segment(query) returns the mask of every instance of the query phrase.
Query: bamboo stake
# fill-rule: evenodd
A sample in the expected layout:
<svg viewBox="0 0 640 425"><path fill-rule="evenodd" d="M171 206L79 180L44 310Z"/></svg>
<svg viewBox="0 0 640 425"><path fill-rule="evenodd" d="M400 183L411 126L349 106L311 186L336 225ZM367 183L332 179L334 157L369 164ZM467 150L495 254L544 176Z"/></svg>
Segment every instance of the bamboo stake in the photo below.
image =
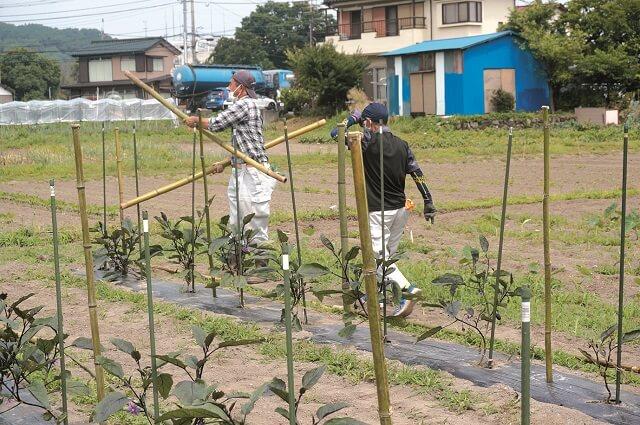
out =
<svg viewBox="0 0 640 425"><path fill-rule="evenodd" d="M55 182L52 178L50 181L50 200L52 219L52 226L53 248L55 277L56 295L57 334L59 350L60 373L62 404L62 412L64 416L63 423L68 425L68 412L66 371L64 337L62 303L61 285L58 244L59 246L57 219L57 208L55 190Z"/></svg>
<svg viewBox="0 0 640 425"><path fill-rule="evenodd" d="M206 224L206 229L207 241L211 243L211 228L210 217L208 185L204 153L204 148L202 128L202 114L201 110L198 110L199 124L199 149L201 166L203 178L204 194L205 200L204 209ZM207 253L209 269L209 273L211 274L214 267L213 256L207 248ZM211 285L213 299L217 297L217 283L212 276L210 285Z"/></svg>
<svg viewBox="0 0 640 425"><path fill-rule="evenodd" d="M285 320L286 342L286 351L287 369L288 387L289 419L290 425L297 425L296 404L294 381L293 349L292 334L292 312L291 289L289 262L289 247L287 243L282 243L282 267L284 275L285 285L284 291L285 305Z"/></svg>
<svg viewBox="0 0 640 425"><path fill-rule="evenodd" d="M494 348L497 311L499 299L500 281L505 226L509 179L510 171L510 166L513 137L513 129L511 126L509 130L505 176L503 188L502 206L501 213L500 231L497 263L496 276L496 280L494 288L494 297L492 317L489 352L487 364L488 368L493 368L493 354Z"/></svg>
<svg viewBox="0 0 640 425"><path fill-rule="evenodd" d="M90 240L84 180L83 169L82 153L79 136L80 125L74 123L72 127L76 173L78 197L80 215L83 238L83 246L84 252L87 287L89 315L93 349L97 396L98 401L102 400L104 396L104 375L102 367L96 361L97 357L101 355L101 351L97 311L96 296L96 290L94 280L94 271L92 251L92 246Z"/></svg>
<svg viewBox="0 0 640 425"><path fill-rule="evenodd" d="M386 276L386 252L385 229L385 208L384 161L383 123L380 119L378 137L379 149L380 190L381 204L381 245L382 249L381 254L382 262L381 266L382 270L381 289L383 297L383 338L386 343L387 341L387 299Z"/></svg>
<svg viewBox="0 0 640 425"><path fill-rule="evenodd" d="M549 197L549 186L550 158L549 145L550 141L549 128L549 106L542 106L543 113L544 155L544 183L543 206L543 227L544 261L545 283L544 293L545 303L545 357L546 381L549 383L553 382L551 337L552 325L551 320L552 315L551 308L551 266L549 242L550 240Z"/></svg>
<svg viewBox="0 0 640 425"><path fill-rule="evenodd" d="M158 101L182 120L184 121L189 116L176 106L164 98L152 88L128 71L124 71L124 74L137 85ZM237 157L247 164L252 166L280 182L286 182L286 177L283 176L271 170L242 152L237 152ZM230 153L234 154L234 149L232 145L224 142L212 133L211 131L203 129L203 133L214 142Z"/></svg>
<svg viewBox="0 0 640 425"><path fill-rule="evenodd" d="M144 246L145 269L147 292L147 301L149 329L151 360L151 365L153 388L153 400L154 420L157 421L159 414L159 403L157 379L157 366L156 357L155 334L155 328L152 285L149 240L149 229L148 214L146 210L142 214L143 224Z"/></svg>
<svg viewBox="0 0 640 425"><path fill-rule="evenodd" d="M106 190L106 157L105 134L105 124L103 120L101 128L102 150L102 174L103 196L103 219L104 237L106 237L108 232L107 229L107 211Z"/></svg>
<svg viewBox="0 0 640 425"><path fill-rule="evenodd" d="M117 171L118 189L120 203L124 202L124 181L122 167L122 151L120 137L119 128L116 127L114 130L116 160ZM120 225L122 229L124 220L124 211L121 207L119 213L120 221Z"/></svg>
<svg viewBox="0 0 640 425"><path fill-rule="evenodd" d="M623 167L622 190L622 195L621 218L620 223L621 229L620 240L619 283L617 341L616 378L615 402L619 404L621 402L620 397L622 355L623 336L624 298L625 257L626 231L626 213L627 191L628 155L628 123L625 123L624 129L623 150Z"/></svg>
<svg viewBox="0 0 640 425"><path fill-rule="evenodd" d="M133 123L133 139L134 159L135 187L136 197L139 196L139 184L138 161L138 157L137 142L135 120ZM138 203L136 206L137 218L137 222L138 236L141 236L142 231L141 224L141 213L140 206ZM139 238L138 244L139 252L142 253L142 238Z"/></svg>
<svg viewBox="0 0 640 425"><path fill-rule="evenodd" d="M340 223L340 228L341 258L344 263L348 249L348 227L346 201L346 182L345 173L346 153L345 124L341 122L338 126L338 179L337 183L338 187L338 200ZM344 313L351 313L351 306L349 300L349 296L345 294L350 288L347 272L344 268L342 271L343 309Z"/></svg>
<svg viewBox="0 0 640 425"><path fill-rule="evenodd" d="M285 117L284 122L284 137L285 141L288 165L290 189L292 201L293 214L295 235L296 239L297 256L299 265L302 265L302 258L298 223L296 201L294 186L293 171L292 166L288 133L287 121ZM303 278L301 276L299 282L298 282L301 293L303 304L304 323L308 325L307 307L305 290Z"/></svg>
<svg viewBox="0 0 640 425"><path fill-rule="evenodd" d="M192 182L191 205L191 252L190 276L191 284L191 292L195 293L195 247L196 239L195 216L195 178ZM195 174L196 162L196 142L198 130L194 127L193 132L192 155L192 176L196 175Z"/></svg>
<svg viewBox="0 0 640 425"><path fill-rule="evenodd" d="M239 177L238 158L235 154L237 153L237 142L234 136L233 138L234 156L233 155L234 165L233 171L235 183L236 211L236 234L234 238L235 244L234 246L236 258L236 268L238 277L243 275L242 247L243 243L242 224L243 218L240 211L239 188ZM243 288L239 288L240 296L240 307L244 307L244 293Z"/></svg>
<svg viewBox="0 0 640 425"><path fill-rule="evenodd" d="M372 246L368 213L361 142L362 138L361 133L356 133L350 140L353 175L361 245L363 260L363 273L367 296L367 306L377 391L378 411L381 425L391 425L389 386L388 381L383 343L382 334L380 327L380 317L377 296L377 283L375 258Z"/></svg>
<svg viewBox="0 0 640 425"><path fill-rule="evenodd" d="M191 175L182 179L146 193L127 202L121 203L121 208L126 209L143 202L169 192L191 183L194 176ZM231 159L227 158L215 163L201 172L195 174L195 180L199 179L206 175L219 173L219 167L225 168L231 164ZM321 127L325 124L327 120L323 119L314 123L296 130L289 134L289 138L292 139ZM265 149L269 149L278 145L284 142L284 135L265 144Z"/></svg>

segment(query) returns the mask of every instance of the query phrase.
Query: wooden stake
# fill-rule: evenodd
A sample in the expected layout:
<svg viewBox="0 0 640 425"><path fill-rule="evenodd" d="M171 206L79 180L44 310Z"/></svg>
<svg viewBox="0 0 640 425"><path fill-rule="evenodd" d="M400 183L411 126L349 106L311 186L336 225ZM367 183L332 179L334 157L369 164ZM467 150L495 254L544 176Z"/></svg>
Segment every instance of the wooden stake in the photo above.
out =
<svg viewBox="0 0 640 425"><path fill-rule="evenodd" d="M250 157L242 152L234 152L234 149L232 145L224 142L212 133L211 131L203 129L203 133L210 139L228 152L235 155L245 163L254 167L263 173L266 174L280 182L286 182L286 177L279 174L266 167L262 164L254 160ZM188 116L175 105L164 98L152 88L128 71L124 71L124 74L137 85L153 97L182 120L184 121Z"/></svg>
<svg viewBox="0 0 640 425"><path fill-rule="evenodd" d="M545 284L544 290L545 308L545 355L546 377L547 384L553 382L552 363L553 365L551 339L552 326L551 291L551 270L550 249L549 245L550 237L549 196L550 152L549 145L550 141L549 128L549 106L543 106L543 130L544 140L543 144L544 156L544 183L543 206L543 228L544 262Z"/></svg>
<svg viewBox="0 0 640 425"><path fill-rule="evenodd" d="M175 182L161 187L144 194L129 201L120 204L122 209L126 209L143 202L174 190L186 185L192 182L194 178L199 179L206 175L218 173L220 165L223 169L231 164L231 159L227 158L214 164L193 176L191 175ZM314 123L296 130L289 134L289 138L292 139L321 127L326 124L326 120L322 119ZM278 145L284 142L284 135L265 144L265 149L269 149Z"/></svg>
<svg viewBox="0 0 640 425"><path fill-rule="evenodd" d="M102 400L104 396L104 373L102 368L96 361L97 357L101 355L101 351L97 311L96 294L96 290L94 280L94 269L92 251L92 247L90 239L84 179L82 153L79 136L80 125L74 123L72 127L76 173L79 209L80 215L83 238L83 247L84 251L88 301L89 316L93 350L97 397L98 401Z"/></svg>
<svg viewBox="0 0 640 425"><path fill-rule="evenodd" d="M363 258L363 274L367 297L367 307L377 392L378 404L378 411L381 425L391 425L389 386L388 381L382 334L380 324L380 318L377 291L377 277L375 256L373 251L369 221L361 142L362 138L361 133L356 133L350 140L353 174L362 254Z"/></svg>

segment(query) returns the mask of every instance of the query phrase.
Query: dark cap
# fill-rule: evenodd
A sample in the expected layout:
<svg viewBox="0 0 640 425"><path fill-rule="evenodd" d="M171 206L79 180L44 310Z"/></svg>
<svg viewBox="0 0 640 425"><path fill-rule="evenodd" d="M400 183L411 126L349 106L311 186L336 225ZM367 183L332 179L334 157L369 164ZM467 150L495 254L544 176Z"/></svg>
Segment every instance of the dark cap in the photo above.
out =
<svg viewBox="0 0 640 425"><path fill-rule="evenodd" d="M386 124L388 120L388 111L385 105L375 102L373 102L366 106L361 115L361 120L371 119L375 123L379 123L381 119L383 123Z"/></svg>
<svg viewBox="0 0 640 425"><path fill-rule="evenodd" d="M232 78L239 84L245 87L247 93L249 97L253 98L257 98L257 95L254 89L256 84L254 76L248 71L244 70L240 70L234 73Z"/></svg>

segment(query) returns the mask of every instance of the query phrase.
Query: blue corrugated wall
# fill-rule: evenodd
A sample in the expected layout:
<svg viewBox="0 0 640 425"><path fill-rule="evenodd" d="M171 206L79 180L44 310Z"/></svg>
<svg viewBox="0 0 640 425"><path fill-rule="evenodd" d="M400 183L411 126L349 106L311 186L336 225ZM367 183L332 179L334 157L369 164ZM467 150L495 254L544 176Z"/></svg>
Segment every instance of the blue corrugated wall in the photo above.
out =
<svg viewBox="0 0 640 425"><path fill-rule="evenodd" d="M403 78L402 89L403 115L411 115L411 104L410 75L411 73L419 71L420 65L420 57L417 55L413 55L409 56L404 56L402 59L402 74Z"/></svg>
<svg viewBox="0 0 640 425"><path fill-rule="evenodd" d="M390 115L394 116L399 114L398 89L398 75L389 75L387 78L387 90L388 108Z"/></svg>
<svg viewBox="0 0 640 425"><path fill-rule="evenodd" d="M516 103L517 111L532 111L539 110L542 105L549 104L549 91L544 72L530 53L520 48L513 36L507 36L492 41L472 47L464 51L463 63L462 86L459 79L446 79L454 85L446 85L446 114L484 114L484 83L483 70L488 69L498 69L511 68L515 69ZM449 101L449 91L456 93L462 92L461 99L462 105L454 100L450 106ZM447 74L448 78L453 74Z"/></svg>

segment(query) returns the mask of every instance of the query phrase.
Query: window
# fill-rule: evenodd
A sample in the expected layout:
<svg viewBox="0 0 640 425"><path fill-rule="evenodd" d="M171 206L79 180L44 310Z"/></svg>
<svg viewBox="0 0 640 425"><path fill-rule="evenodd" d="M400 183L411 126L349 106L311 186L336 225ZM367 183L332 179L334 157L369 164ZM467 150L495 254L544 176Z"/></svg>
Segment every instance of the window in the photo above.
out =
<svg viewBox="0 0 640 425"><path fill-rule="evenodd" d="M442 14L443 24L452 24L470 22L482 22L482 3L477 1L469 1L465 2L456 2L443 4Z"/></svg>
<svg viewBox="0 0 640 425"><path fill-rule="evenodd" d="M164 71L164 62L163 58L153 58L152 66L152 70L150 71L156 72L160 71Z"/></svg>
<svg viewBox="0 0 640 425"><path fill-rule="evenodd" d="M386 21L386 36L394 36L398 35L398 10L397 6L387 6L385 11Z"/></svg>
<svg viewBox="0 0 640 425"><path fill-rule="evenodd" d="M450 51L445 51L444 57L445 61L445 73L449 73L462 74L463 72L463 56L461 50L454 50Z"/></svg>
<svg viewBox="0 0 640 425"><path fill-rule="evenodd" d="M420 55L420 66L419 70L422 71L431 72L435 71L435 54L433 53L425 53Z"/></svg>
<svg viewBox="0 0 640 425"><path fill-rule="evenodd" d="M89 82L109 81L113 81L112 72L112 62L110 58L106 59L99 58L95 59L89 60Z"/></svg>
<svg viewBox="0 0 640 425"><path fill-rule="evenodd" d="M386 103L387 97L387 89L386 72L386 68L372 68L372 75L373 95L374 101L382 103Z"/></svg>
<svg viewBox="0 0 640 425"><path fill-rule="evenodd" d="M121 57L120 66L121 70L124 71L130 71L134 72L136 71L136 67L135 58L133 57Z"/></svg>

